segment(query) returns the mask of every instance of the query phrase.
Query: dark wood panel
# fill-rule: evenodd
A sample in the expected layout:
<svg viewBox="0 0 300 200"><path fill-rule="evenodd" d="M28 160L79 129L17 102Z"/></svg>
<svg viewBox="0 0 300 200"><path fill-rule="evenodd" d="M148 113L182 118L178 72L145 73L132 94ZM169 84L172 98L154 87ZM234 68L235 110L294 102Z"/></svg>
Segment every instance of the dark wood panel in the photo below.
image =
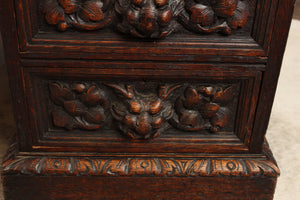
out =
<svg viewBox="0 0 300 200"><path fill-rule="evenodd" d="M270 46L270 55L268 59L267 68L266 72L264 72L262 79L262 84L260 92L258 108L257 108L252 138L251 139L251 152L261 152L264 139L268 125L269 120L276 89L284 52L293 12L295 0L286 1L280 0L279 3L279 7L276 14L276 23L274 29L272 33L272 38ZM285 12L290 9L290 12Z"/></svg>
<svg viewBox="0 0 300 200"><path fill-rule="evenodd" d="M153 68L139 69L140 64L134 62L134 70L127 69L133 64L127 63L106 63L110 68L101 65L97 68L86 70L84 67L70 70L66 68L27 67L24 69L29 107L28 115L35 124L31 127L34 135L31 140L35 151L40 150L54 151L60 149L60 151L76 151L80 149L85 151L118 152L174 152L178 151L183 152L191 151L196 152L246 152L249 142L246 138L250 138L253 116L256 105L256 98L260 81L260 72L255 71L243 72L244 66L237 67L236 71L223 71L221 77L207 65L189 65L195 69L191 71L182 71L179 64L160 64L161 71ZM85 121L93 119L85 114L81 116L75 106L67 106L67 110L61 110L63 103L49 94L69 94L80 99L88 93L81 94L69 88L73 85L80 82L79 86L90 87L100 91L102 102L112 109L104 109L101 115L108 119L105 126L87 122ZM242 95L235 96L232 103L211 104L221 108L220 113L212 111L201 121L198 115L184 115L183 112L198 113L196 107L189 110L179 106L189 93L195 91L208 100L212 97L197 87L212 88L212 94L220 95L232 87L237 89L233 94L239 95L240 90ZM150 121L160 116L149 114L147 110L141 113L135 113L126 109L128 106L136 108L138 102L144 102L146 106L151 102L160 99L161 91L165 90L172 97L159 101L165 106L171 106L169 112L163 108L164 113L171 113L161 116L159 126L151 125ZM93 108L75 100L84 110ZM76 112L70 115L68 110L72 107L76 108ZM138 141L142 138L146 139L159 136L151 141ZM136 103L130 104L134 99L135 94L139 96ZM203 109L199 107L201 115L206 115ZM227 113L228 108L232 114L229 119ZM60 108L55 115L52 114L56 108ZM49 91L49 84L55 88ZM230 97L230 91L223 96ZM188 86L196 85L196 90ZM220 117L215 122L215 115ZM119 65L126 69L118 69ZM216 126L208 125L216 122ZM109 101L103 100L109 96ZM141 119L143 126L139 126ZM129 136L135 140L128 140ZM162 84L167 84L165 89ZM117 93L122 94L117 98ZM148 67L144 63L142 67ZM186 77L190 77L187 83ZM127 83L127 87L121 83ZM48 101L52 98L56 101ZM156 91L156 87L161 89ZM70 131L65 129L75 129ZM213 69L217 70L216 65Z"/></svg>
<svg viewBox="0 0 300 200"><path fill-rule="evenodd" d="M203 20L208 20L209 11L212 7L214 14L222 19L215 20L217 24L224 21L228 21L222 26L217 25L221 31L226 30L225 26L235 18L242 21L236 24L238 27L244 24L243 20L247 19L249 21L241 31L234 31L231 37L218 34L209 35L205 34L197 34L185 33L181 31L161 40L134 39L130 37L120 37L120 34L116 34L111 31L103 30L95 32L87 32L83 31L62 33L50 28L43 29L41 25L48 23L43 19L44 15L40 10L42 1L37 0L27 1L21 0L17 0L17 10L16 14L18 19L19 34L21 51L24 58L66 58L109 59L108 56L112 59L125 59L125 53L127 59L136 60L143 59L154 60L202 61L217 62L228 62L228 56L233 58L231 62L265 63L267 43L264 38L269 38L270 34L269 30L272 30L273 20L272 16L276 8L276 4L268 0L266 6L255 0L232 1L228 4L224 5L220 2L215 3L211 2L202 4L187 0L187 4L195 5L192 10L199 10L194 12L193 16L198 16L194 25L188 25L188 29L192 30L199 29L197 32L210 32L209 29L214 29L212 25L201 27L202 23L196 21ZM67 8L64 3L51 0L46 8L46 19L52 24L71 26L77 23L84 23L79 28L89 27L99 23L89 19L88 21L80 20L76 22L70 22L80 15L81 17L86 4L78 1L72 4ZM126 34L132 34L137 33L149 37L158 31L155 31L149 35L146 31L140 31L141 26L136 25L143 22L138 20L137 24L120 25ZM146 46L156 46L147 50L146 48L120 49L118 47L140 46L141 43ZM195 20L185 20L190 14L182 14L181 20L184 24L193 22ZM183 10L166 1L165 6L167 10L171 7L175 9ZM182 52L178 52L176 48L185 48L185 53L192 56L182 56ZM171 32L173 29L167 26L158 32ZM131 51L144 55L141 58L128 53ZM254 21L255 13L261 13L264 14ZM64 23L59 20L59 16L68 20ZM186 45L191 44L191 39L194 46L192 49ZM149 18L150 20L161 20L157 15L156 18ZM207 11L201 18L202 9ZM162 51L156 47L167 47ZM250 17L245 17L243 13L248 13ZM182 41L182 46L177 46L179 41ZM156 11L154 7L154 13L160 13L163 11ZM72 12L77 12L81 13L75 16ZM252 34L252 27L254 27L255 34ZM66 52L62 54L56 54L62 51ZM175 1L181 5L182 1ZM127 14L122 12L117 15ZM139 13L143 13L142 8ZM56 9L57 12L51 12ZM130 31L126 30L131 27ZM263 38L260 42L259 38ZM226 51L219 51L222 49ZM243 54L242 52L247 49Z"/></svg>
<svg viewBox="0 0 300 200"><path fill-rule="evenodd" d="M251 200L256 199L265 200L269 200L273 199L273 193L276 183L276 179L272 178L254 178L250 179L240 178L153 178L116 178L110 177L106 178L96 177L39 177L7 176L4 178L5 188L5 195L7 199L14 200L40 200L41 196L45 200L64 200L68 199L72 200L87 199L91 200L106 199L150 199L182 199L193 199L202 200L215 198L219 200L232 199L240 199Z"/></svg>

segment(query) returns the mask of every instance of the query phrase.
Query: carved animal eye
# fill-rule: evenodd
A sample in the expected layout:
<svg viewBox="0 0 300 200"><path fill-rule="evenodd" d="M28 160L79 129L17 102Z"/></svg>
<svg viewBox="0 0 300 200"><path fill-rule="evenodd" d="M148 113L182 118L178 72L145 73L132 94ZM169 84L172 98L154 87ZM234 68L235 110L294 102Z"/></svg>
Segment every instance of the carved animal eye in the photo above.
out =
<svg viewBox="0 0 300 200"><path fill-rule="evenodd" d="M137 101L131 101L130 104L130 109L132 113L139 114L140 113L142 108L141 104Z"/></svg>
<svg viewBox="0 0 300 200"><path fill-rule="evenodd" d="M160 128L163 122L163 120L160 116L159 118L154 119L152 123L153 128L157 128L156 129Z"/></svg>
<svg viewBox="0 0 300 200"><path fill-rule="evenodd" d="M149 111L149 113L153 115L156 114L161 111L162 107L161 102L161 100L159 99L157 100L152 103L151 103Z"/></svg>

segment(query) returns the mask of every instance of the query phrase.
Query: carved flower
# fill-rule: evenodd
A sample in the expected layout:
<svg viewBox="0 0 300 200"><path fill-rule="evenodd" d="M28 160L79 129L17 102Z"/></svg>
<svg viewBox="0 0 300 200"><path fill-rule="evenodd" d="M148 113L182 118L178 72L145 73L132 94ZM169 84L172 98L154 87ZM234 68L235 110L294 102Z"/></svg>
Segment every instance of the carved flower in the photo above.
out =
<svg viewBox="0 0 300 200"><path fill-rule="evenodd" d="M186 131L197 131L205 129L208 129L213 132L217 132L221 128L227 126L230 120L231 114L231 110L225 106L234 98L234 92L233 87L229 87L225 89L221 87L202 87L198 90L192 87L187 87L184 92L184 95L178 98L176 102L175 109L177 115L172 118L170 122L176 127Z"/></svg>
<svg viewBox="0 0 300 200"><path fill-rule="evenodd" d="M54 126L61 127L71 130L75 128L79 128L88 130L92 130L99 129L104 123L106 119L106 111L108 107L108 102L105 98L105 93L101 89L94 85L89 86L81 83L70 84L64 84L55 82L49 84L50 94L51 99L56 106L52 113L53 121Z"/></svg>

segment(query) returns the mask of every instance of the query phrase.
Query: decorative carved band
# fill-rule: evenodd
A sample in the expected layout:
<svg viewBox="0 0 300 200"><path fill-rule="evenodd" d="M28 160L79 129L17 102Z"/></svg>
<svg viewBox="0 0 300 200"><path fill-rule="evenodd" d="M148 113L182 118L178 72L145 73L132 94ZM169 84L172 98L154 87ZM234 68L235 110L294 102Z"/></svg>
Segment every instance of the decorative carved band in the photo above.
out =
<svg viewBox="0 0 300 200"><path fill-rule="evenodd" d="M126 135L134 139L147 139L156 137L166 130L171 127L184 131L193 131L208 130L211 132L218 132L229 124L233 112L233 108L227 105L233 105L238 92L237 85L232 84L214 85L188 84L178 85L166 84L160 85L156 84L152 85L148 88L141 83L127 84L113 84L90 82L80 82L72 83L60 81L49 82L50 98L54 105L51 113L54 126L63 128L70 130L77 128L87 130L97 130L108 124L111 124L110 129L117 127Z"/></svg>
<svg viewBox="0 0 300 200"><path fill-rule="evenodd" d="M124 33L143 38L161 38L170 34L180 28L180 24L189 30L198 33L205 33L220 32L224 34L231 34L232 29L241 28L245 26L248 20L249 12L248 0L46 0L43 5L43 13L48 24L56 25L60 31L64 31L70 27L85 31L101 29L109 26L115 28Z"/></svg>
<svg viewBox="0 0 300 200"><path fill-rule="evenodd" d="M3 163L3 174L45 175L88 176L157 176L161 177L168 176L191 177L214 177L218 176L241 177L277 177L280 173L278 168L274 162L270 160L232 159L189 159L167 158L96 158L66 157L19 157L15 159L9 159Z"/></svg>

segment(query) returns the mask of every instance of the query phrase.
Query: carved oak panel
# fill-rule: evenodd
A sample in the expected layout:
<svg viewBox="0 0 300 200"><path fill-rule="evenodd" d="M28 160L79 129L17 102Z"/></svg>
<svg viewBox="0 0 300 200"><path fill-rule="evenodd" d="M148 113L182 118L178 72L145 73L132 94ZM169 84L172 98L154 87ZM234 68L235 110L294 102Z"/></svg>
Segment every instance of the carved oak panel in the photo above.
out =
<svg viewBox="0 0 300 200"><path fill-rule="evenodd" d="M196 33L206 33L219 32L225 34L231 34L232 30L244 27L248 20L250 14L248 0L200 0L196 1L192 0L86 0L47 0L42 3L42 8L47 24L56 25L59 31L65 31L70 27L80 30L90 31L105 28L109 26L126 34L130 34L136 37L147 38L159 38L164 37L179 29L185 28Z"/></svg>
<svg viewBox="0 0 300 200"><path fill-rule="evenodd" d="M84 67L70 70L66 68L26 67L24 76L27 88L26 92L27 100L30 106L29 117L34 123L29 125L32 135L32 144L34 148L46 151L74 151L74 149L84 147L84 151L111 152L220 152L229 151L233 152L248 152L247 145L250 141L252 124L256 101L254 95L258 92L260 73L255 71L244 73L237 68L235 74L231 71L224 71L220 77L212 70L217 70L218 66L212 67L205 65L190 65L200 70L191 72L185 71L185 76L191 76L188 80L182 77L183 70L165 70L168 64L160 63L161 69L143 69L133 68L119 69L120 66L133 66L129 63L110 63L110 68L104 66L87 72ZM213 71L206 71L205 67L210 69ZM135 68L140 63L134 63ZM175 68L181 66L172 64Z"/></svg>
<svg viewBox="0 0 300 200"><path fill-rule="evenodd" d="M212 133L218 132L229 125L230 122L233 123L231 119L235 114L237 99L239 92L239 84L189 84L185 83L179 84L160 84L153 82L141 82L126 84L119 83L117 84L110 83L92 82L80 81L82 82L49 81L49 94L53 108L51 112L54 127L62 127L69 131L73 129L94 130L98 130L99 134L106 131L101 129L103 125L108 124L113 130L116 127L124 134L134 139L145 139L154 138L171 128L185 131L194 132L204 130L208 130ZM230 129L226 130L232 132L232 124Z"/></svg>

